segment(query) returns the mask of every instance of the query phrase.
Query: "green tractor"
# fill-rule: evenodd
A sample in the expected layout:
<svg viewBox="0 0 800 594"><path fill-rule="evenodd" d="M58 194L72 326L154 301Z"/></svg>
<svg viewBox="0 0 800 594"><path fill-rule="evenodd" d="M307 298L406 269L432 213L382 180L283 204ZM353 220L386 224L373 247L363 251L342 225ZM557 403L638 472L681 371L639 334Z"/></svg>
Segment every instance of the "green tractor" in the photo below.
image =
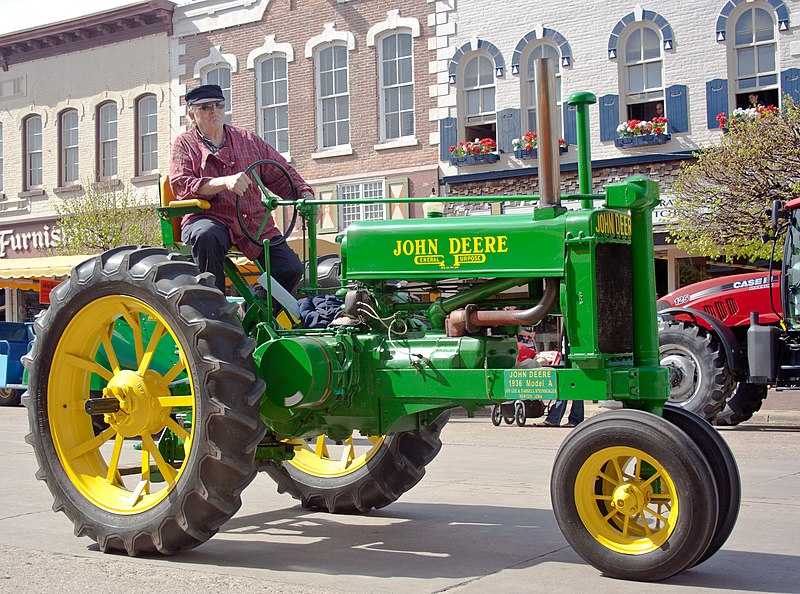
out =
<svg viewBox="0 0 800 594"><path fill-rule="evenodd" d="M74 523L76 535L93 538L103 551L175 554L206 542L239 510L241 493L261 469L307 508L337 513L362 513L388 505L416 484L441 448L440 432L454 406L471 412L509 400L618 400L624 408L591 418L571 431L556 455L550 492L556 519L566 539L585 560L609 576L648 581L664 579L704 561L720 548L733 529L741 500L737 465L724 441L706 422L667 403L669 386L667 370L659 365L651 213L659 199L657 183L639 177L608 185L604 194L591 194L588 108L596 99L589 93L575 93L568 101L577 108L580 194L560 197L557 137L553 125L552 66L540 63L539 152L541 191L535 213L493 218L451 217L353 223L341 237L341 316L325 329L282 325L273 317L269 282L266 299L259 297L231 260L225 273L247 303L246 312L223 296L176 243L171 222L188 212L208 206L201 201L173 201L161 209L166 247L117 248L82 263L51 294L51 306L36 322L36 341L25 362L29 372L28 406L31 444L55 504ZM516 367L518 330L553 314L564 316L565 348L560 366ZM316 200L279 200L263 192L270 208L294 207L306 223L309 262L316 262ZM304 291L312 296L319 291L316 268L311 267ZM471 197L485 203L535 197ZM561 199L581 201L577 210L563 208Z"/></svg>

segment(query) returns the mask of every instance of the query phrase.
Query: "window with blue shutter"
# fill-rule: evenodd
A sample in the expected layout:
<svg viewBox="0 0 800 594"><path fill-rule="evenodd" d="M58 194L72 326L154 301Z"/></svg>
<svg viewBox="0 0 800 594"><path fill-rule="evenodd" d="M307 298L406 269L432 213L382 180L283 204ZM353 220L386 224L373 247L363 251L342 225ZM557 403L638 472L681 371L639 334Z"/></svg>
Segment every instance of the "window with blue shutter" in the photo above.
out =
<svg viewBox="0 0 800 594"><path fill-rule="evenodd" d="M688 132L689 128L687 85L674 85L666 88L665 109L665 114L668 119L669 133Z"/></svg>
<svg viewBox="0 0 800 594"><path fill-rule="evenodd" d="M449 160L450 156L450 147L455 145L457 142L457 119L453 117L448 117L440 120L440 160L445 161Z"/></svg>
<svg viewBox="0 0 800 594"><path fill-rule="evenodd" d="M576 118L577 106L564 103L563 108L564 136L565 141L570 145L577 145L577 131Z"/></svg>
<svg viewBox="0 0 800 594"><path fill-rule="evenodd" d="M781 93L789 96L800 106L800 69L796 68L791 68L781 72Z"/></svg>
<svg viewBox="0 0 800 594"><path fill-rule="evenodd" d="M706 83L707 124L708 129L714 129L719 128L719 124L716 118L719 113L728 113L728 83L727 79L714 79Z"/></svg>
<svg viewBox="0 0 800 594"><path fill-rule="evenodd" d="M619 118L618 95L604 95L598 99L600 126L600 137L601 141L605 141L614 140L617 136L616 130L619 124Z"/></svg>
<svg viewBox="0 0 800 594"><path fill-rule="evenodd" d="M520 137L520 109L509 108L502 110L498 113L498 147L501 152L513 152L512 139Z"/></svg>

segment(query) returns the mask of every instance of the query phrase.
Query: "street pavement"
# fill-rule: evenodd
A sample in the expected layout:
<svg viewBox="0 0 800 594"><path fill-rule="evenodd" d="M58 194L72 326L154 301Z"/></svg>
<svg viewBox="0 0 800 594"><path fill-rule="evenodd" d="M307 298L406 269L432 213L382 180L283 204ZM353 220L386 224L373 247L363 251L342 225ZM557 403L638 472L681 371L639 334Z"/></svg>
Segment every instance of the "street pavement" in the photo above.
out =
<svg viewBox="0 0 800 594"><path fill-rule="evenodd" d="M455 416L442 432L444 446L421 482L394 504L362 516L329 515L302 510L289 496L278 494L272 481L261 473L243 495L243 508L213 539L198 548L171 558L152 556L133 558L102 554L88 538L76 538L65 515L51 512L52 499L44 483L35 480L36 462L31 448L23 442L28 425L24 408L0 408L0 445L4 453L0 484L5 503L0 508L0 592L83 592L94 590L169 592L366 593L449 593L466 594L552 592L632 593L741 592L800 593L800 502L800 407L789 398L795 393L771 393L758 417L738 427L719 430L736 455L743 484L743 500L738 523L726 545L706 563L658 584L641 584L608 579L579 558L567 544L554 521L549 494L549 477L555 453L569 429L490 425L489 418ZM601 413L599 405L589 405L587 412Z"/></svg>

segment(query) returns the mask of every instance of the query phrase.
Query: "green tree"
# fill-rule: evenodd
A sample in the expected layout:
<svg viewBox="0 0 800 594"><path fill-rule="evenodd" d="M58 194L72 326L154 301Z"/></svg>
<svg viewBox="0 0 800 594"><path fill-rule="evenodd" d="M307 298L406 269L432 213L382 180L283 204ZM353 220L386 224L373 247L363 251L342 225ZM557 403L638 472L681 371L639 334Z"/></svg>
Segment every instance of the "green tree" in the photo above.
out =
<svg viewBox="0 0 800 594"><path fill-rule="evenodd" d="M113 186L88 180L84 182L82 192L69 195L54 208L60 219L58 224L61 231L61 241L54 249L54 255L67 255L96 254L118 246L131 245L161 245L161 239L159 219L155 205L145 203L144 197L128 186Z"/></svg>
<svg viewBox="0 0 800 594"><path fill-rule="evenodd" d="M769 257L771 245L762 243L761 236L768 231L769 221L766 211L774 199L787 200L800 197L800 107L786 97L783 110L764 111L739 123L733 123L718 145L704 148L695 154L697 161L684 163L674 187L675 204L674 219L670 225L670 234L678 246L688 252L731 261L737 258L751 259Z"/></svg>

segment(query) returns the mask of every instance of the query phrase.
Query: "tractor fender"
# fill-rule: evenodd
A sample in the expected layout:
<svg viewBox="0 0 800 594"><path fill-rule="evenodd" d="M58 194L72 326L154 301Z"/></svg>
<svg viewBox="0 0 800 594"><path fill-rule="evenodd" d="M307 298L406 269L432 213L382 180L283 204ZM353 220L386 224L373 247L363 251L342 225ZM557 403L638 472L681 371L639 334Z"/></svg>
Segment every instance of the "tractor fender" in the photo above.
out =
<svg viewBox="0 0 800 594"><path fill-rule="evenodd" d="M737 380L745 379L749 373L746 355L743 351L738 340L730 328L715 316L696 309L676 307L658 310L659 317L665 317L674 318L678 315L688 315L696 324L698 318L704 321L716 335L725 350L728 366Z"/></svg>

